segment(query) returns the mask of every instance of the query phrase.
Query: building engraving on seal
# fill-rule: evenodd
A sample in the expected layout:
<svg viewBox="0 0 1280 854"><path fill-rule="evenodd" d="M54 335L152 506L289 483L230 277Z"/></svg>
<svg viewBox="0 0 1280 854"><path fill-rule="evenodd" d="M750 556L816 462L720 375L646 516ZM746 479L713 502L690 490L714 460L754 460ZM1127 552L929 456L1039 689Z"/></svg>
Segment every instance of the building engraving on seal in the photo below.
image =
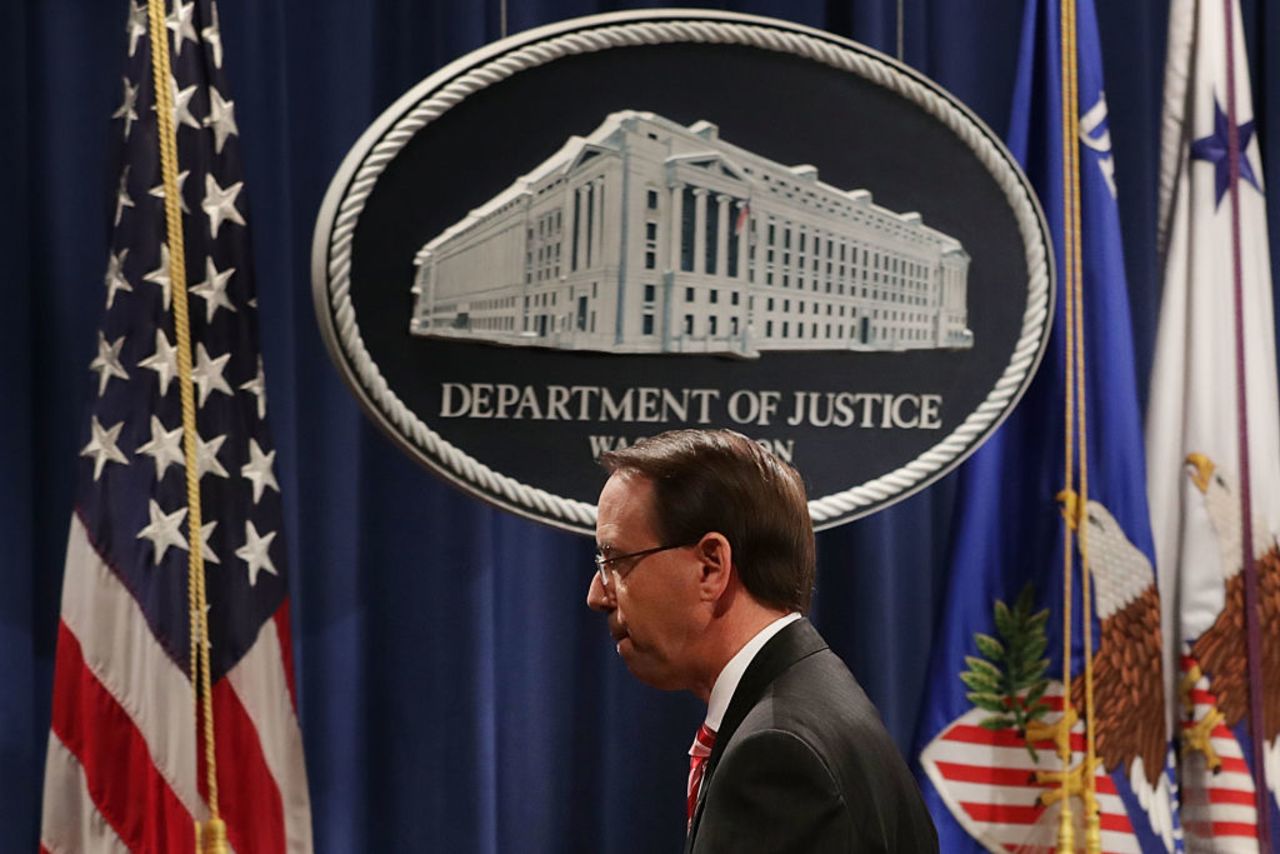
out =
<svg viewBox="0 0 1280 854"><path fill-rule="evenodd" d="M897 213L875 205L866 189L844 191L819 181L815 166L785 166L719 139L717 125L701 120L687 127L655 114L628 110L610 114L589 137L574 136L526 176L424 245L415 256L412 334L492 343L622 353L690 353L756 357L769 350L895 351L973 347L966 302L969 256L959 241L924 224L918 213Z"/></svg>

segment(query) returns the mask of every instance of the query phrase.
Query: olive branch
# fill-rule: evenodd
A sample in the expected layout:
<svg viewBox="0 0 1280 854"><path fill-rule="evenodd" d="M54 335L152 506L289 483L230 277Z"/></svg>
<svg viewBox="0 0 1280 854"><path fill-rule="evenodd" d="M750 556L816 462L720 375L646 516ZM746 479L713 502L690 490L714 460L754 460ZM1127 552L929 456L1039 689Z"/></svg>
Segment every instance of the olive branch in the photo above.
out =
<svg viewBox="0 0 1280 854"><path fill-rule="evenodd" d="M1050 681L1044 677L1050 661L1043 657L1048 641L1045 629L1049 613L1047 609L1032 613L1034 594L1032 585L1028 582L1011 608L998 599L994 606L994 622L999 639L983 633L975 633L974 637L980 656L964 656L969 669L959 676L969 690L966 696L975 706L992 713L979 724L987 730L1015 729L1022 734L1030 723L1037 721L1050 710L1043 698ZM1025 745L1034 762L1039 759L1029 739Z"/></svg>

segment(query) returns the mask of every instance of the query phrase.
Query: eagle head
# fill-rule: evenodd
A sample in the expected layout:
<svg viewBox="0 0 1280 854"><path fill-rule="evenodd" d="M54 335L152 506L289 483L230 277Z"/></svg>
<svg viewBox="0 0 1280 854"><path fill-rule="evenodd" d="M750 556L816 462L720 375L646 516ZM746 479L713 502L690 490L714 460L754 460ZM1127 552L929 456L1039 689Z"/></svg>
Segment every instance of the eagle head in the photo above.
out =
<svg viewBox="0 0 1280 854"><path fill-rule="evenodd" d="M1190 468L1189 474L1194 485L1203 493L1207 493L1215 470L1215 465L1206 455L1196 452L1192 452L1187 455L1185 462Z"/></svg>

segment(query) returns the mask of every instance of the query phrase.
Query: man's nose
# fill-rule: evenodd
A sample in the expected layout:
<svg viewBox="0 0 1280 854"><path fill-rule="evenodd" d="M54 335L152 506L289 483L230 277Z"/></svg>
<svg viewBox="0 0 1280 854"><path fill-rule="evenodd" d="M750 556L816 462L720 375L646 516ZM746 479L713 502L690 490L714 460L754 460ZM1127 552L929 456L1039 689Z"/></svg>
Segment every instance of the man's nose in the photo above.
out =
<svg viewBox="0 0 1280 854"><path fill-rule="evenodd" d="M599 572L595 572L592 576L586 599L588 607L595 611L605 612L612 609L613 603L604 588Z"/></svg>

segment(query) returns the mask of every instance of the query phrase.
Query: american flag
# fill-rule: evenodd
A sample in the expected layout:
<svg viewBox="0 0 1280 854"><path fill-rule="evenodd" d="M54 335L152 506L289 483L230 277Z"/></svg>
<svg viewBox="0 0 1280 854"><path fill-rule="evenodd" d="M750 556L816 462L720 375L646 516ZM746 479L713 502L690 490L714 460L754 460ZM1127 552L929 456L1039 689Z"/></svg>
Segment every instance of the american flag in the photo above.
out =
<svg viewBox="0 0 1280 854"><path fill-rule="evenodd" d="M99 297L106 306L92 362L91 399L68 542L43 802L42 851L193 851L194 822L209 818L203 740L198 734L190 666L191 633L188 594L189 529L177 354L146 0L128 3L120 105L110 117L118 146L110 210L110 247ZM199 529L205 562L218 791L230 846L237 852L308 851L312 848L310 811L293 679L281 499L270 438L235 105L227 80L217 7L212 0L172 1L165 9L188 287L202 523Z"/></svg>

